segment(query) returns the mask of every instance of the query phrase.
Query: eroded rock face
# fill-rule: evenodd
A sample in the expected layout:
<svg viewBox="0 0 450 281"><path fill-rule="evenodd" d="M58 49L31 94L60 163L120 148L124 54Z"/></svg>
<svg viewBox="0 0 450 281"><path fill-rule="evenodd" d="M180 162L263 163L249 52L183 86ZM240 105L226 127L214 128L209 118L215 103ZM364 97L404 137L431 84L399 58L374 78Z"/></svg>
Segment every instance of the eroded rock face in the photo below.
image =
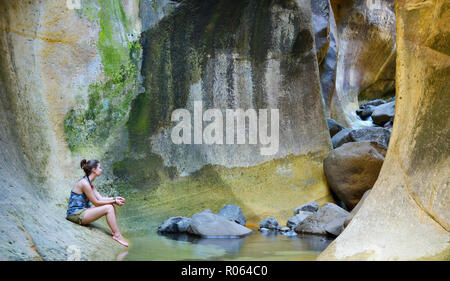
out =
<svg viewBox="0 0 450 281"><path fill-rule="evenodd" d="M397 79L396 112L390 145L379 177L372 190L362 206L343 233L319 256L319 260L354 260L358 259L373 260L447 260L450 255L450 189L448 185L448 176L450 172L449 143L450 133L448 123L449 85L450 47L448 17L448 1L415 1L397 0L396 4L397 26Z"/></svg>
<svg viewBox="0 0 450 281"><path fill-rule="evenodd" d="M395 63L396 51L395 38L396 40L394 5L394 0L379 0L375 1L363 0L347 1L331 0L338 31L338 49L336 83L336 94L343 107L346 114L345 118L349 124L354 123L356 119L354 112L358 107L358 95L360 100L369 100L387 95L391 95L395 86ZM342 121L338 120L345 125Z"/></svg>
<svg viewBox="0 0 450 281"><path fill-rule="evenodd" d="M376 143L366 142L351 142L345 144L338 148L331 151L324 161L324 170L329 186L344 203L347 208L352 209L359 201L365 192L372 187L377 179L385 157L378 151L385 148L379 148Z"/></svg>

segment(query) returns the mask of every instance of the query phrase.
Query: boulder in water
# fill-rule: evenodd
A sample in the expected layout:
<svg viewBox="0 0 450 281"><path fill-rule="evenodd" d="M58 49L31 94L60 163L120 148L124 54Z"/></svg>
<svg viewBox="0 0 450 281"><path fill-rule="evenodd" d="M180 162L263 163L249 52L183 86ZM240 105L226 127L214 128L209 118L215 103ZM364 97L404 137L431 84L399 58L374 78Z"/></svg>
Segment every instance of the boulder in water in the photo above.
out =
<svg viewBox="0 0 450 281"><path fill-rule="evenodd" d="M161 226L158 227L158 232L163 233L179 233L186 232L189 227L191 222L190 218L179 216L175 216L177 217L172 217L164 221Z"/></svg>
<svg viewBox="0 0 450 281"><path fill-rule="evenodd" d="M290 229L294 229L300 224L309 216L313 214L313 212L305 211L300 211L299 213L292 217L287 221L286 226L290 228Z"/></svg>
<svg viewBox="0 0 450 281"><path fill-rule="evenodd" d="M190 226L187 232L207 238L220 238L239 237L244 236L250 234L252 230L232 221L225 218L217 215L208 210L193 215Z"/></svg>
<svg viewBox="0 0 450 281"><path fill-rule="evenodd" d="M224 217L241 225L245 226L246 224L246 219L240 207L233 204L227 204L216 214L223 217Z"/></svg>
<svg viewBox="0 0 450 281"><path fill-rule="evenodd" d="M294 229L298 233L316 234L323 235L337 233L340 225L344 226L343 225L346 217L348 216L349 212L332 203L327 203L315 213L309 216L299 225Z"/></svg>
<svg viewBox="0 0 450 281"><path fill-rule="evenodd" d="M266 218L261 221L260 224L260 228L275 229L277 229L278 225L278 222L276 218L272 217L268 218Z"/></svg>

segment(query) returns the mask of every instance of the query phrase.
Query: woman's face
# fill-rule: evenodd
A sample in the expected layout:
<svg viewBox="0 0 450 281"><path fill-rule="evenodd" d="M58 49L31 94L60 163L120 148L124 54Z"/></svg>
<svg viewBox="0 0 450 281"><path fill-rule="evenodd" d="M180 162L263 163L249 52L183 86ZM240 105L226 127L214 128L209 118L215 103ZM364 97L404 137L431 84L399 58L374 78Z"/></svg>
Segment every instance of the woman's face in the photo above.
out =
<svg viewBox="0 0 450 281"><path fill-rule="evenodd" d="M93 168L92 170L92 174L93 172L96 176L100 176L102 172L101 164L99 163L97 166L97 168Z"/></svg>

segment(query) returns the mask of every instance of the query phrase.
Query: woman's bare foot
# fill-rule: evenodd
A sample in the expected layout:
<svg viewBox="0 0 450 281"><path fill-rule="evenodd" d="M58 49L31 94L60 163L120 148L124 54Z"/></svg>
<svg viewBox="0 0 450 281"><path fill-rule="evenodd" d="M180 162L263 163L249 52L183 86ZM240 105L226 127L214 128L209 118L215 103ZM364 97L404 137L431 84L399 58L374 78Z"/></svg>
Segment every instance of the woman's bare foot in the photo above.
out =
<svg viewBox="0 0 450 281"><path fill-rule="evenodd" d="M129 245L125 240L123 236L120 234L116 234L118 235L113 235L112 238L116 241L122 245L126 247L130 246Z"/></svg>

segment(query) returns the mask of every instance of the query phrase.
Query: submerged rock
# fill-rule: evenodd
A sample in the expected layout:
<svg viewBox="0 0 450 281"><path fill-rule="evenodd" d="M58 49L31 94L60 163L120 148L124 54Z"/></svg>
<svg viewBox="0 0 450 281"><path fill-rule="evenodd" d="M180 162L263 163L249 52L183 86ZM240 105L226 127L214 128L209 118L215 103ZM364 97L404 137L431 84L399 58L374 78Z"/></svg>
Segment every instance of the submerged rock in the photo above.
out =
<svg viewBox="0 0 450 281"><path fill-rule="evenodd" d="M275 229L277 229L278 225L278 222L276 218L272 217L271 218L267 218L263 219L260 223L260 228Z"/></svg>
<svg viewBox="0 0 450 281"><path fill-rule="evenodd" d="M190 226L191 220L190 218L179 216L175 216L177 217L172 217L164 221L163 221L162 225L158 227L158 232L163 233L179 233L186 232Z"/></svg>
<svg viewBox="0 0 450 281"><path fill-rule="evenodd" d="M240 207L233 204L228 204L221 208L217 215L224 217L241 225L245 226L246 224L246 219Z"/></svg>
<svg viewBox="0 0 450 281"><path fill-rule="evenodd" d="M383 126L386 123L393 119L393 118L395 114L395 101L393 101L379 106L375 108L371 116L372 116L373 123L379 126Z"/></svg>
<svg viewBox="0 0 450 281"><path fill-rule="evenodd" d="M315 212L303 211L298 211L300 212L296 215L292 217L287 221L286 226L290 228L290 229L294 229L300 224L309 216L313 214Z"/></svg>
<svg viewBox="0 0 450 281"><path fill-rule="evenodd" d="M324 161L324 170L329 186L344 203L346 207L351 209L356 205L367 190L372 188L378 177L385 156L379 152L385 149L376 145L378 144L371 142L354 142L347 143L340 147L331 151Z"/></svg>
<svg viewBox="0 0 450 281"><path fill-rule="evenodd" d="M319 206L317 202L311 202L304 204L297 207L294 211L295 214L299 214L301 211L312 212L316 212L319 208Z"/></svg>
<svg viewBox="0 0 450 281"><path fill-rule="evenodd" d="M208 210L193 215L190 226L187 232L207 238L209 237L220 238L225 237L223 238L238 236L238 237L243 236L250 234L252 230L241 225L237 223L231 221L221 216L214 214Z"/></svg>
<svg viewBox="0 0 450 281"><path fill-rule="evenodd" d="M339 233L340 226L344 224L345 218L348 216L349 212L332 203L327 203L315 213L309 216L299 225L294 229L298 233L317 234L321 235L325 235L329 234L336 235L335 233Z"/></svg>
<svg viewBox="0 0 450 281"><path fill-rule="evenodd" d="M327 124L329 129L330 137L332 137L342 130L346 128L345 127L341 125L336 121L333 119L327 118Z"/></svg>

